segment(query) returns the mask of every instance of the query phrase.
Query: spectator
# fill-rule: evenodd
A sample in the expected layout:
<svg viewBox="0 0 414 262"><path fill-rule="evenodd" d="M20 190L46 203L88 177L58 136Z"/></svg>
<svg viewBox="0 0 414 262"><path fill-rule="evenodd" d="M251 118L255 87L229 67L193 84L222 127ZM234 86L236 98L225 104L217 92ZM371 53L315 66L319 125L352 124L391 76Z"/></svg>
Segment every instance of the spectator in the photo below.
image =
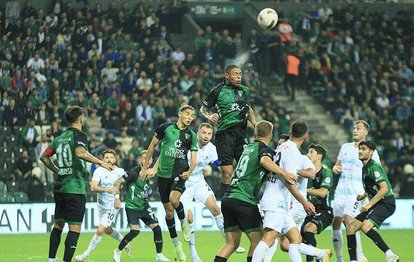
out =
<svg viewBox="0 0 414 262"><path fill-rule="evenodd" d="M15 101L14 99L10 99L7 107L5 107L3 115L3 121L2 119L4 125L11 127L15 126L17 124L19 115L20 113L16 107L15 105Z"/></svg>
<svg viewBox="0 0 414 262"><path fill-rule="evenodd" d="M105 137L105 138L102 143L103 143L103 144L106 148L110 148L115 150L117 146L118 143L112 132L108 132Z"/></svg>
<svg viewBox="0 0 414 262"><path fill-rule="evenodd" d="M34 118L30 118L28 124L22 130L21 136L22 146L23 146L27 149L29 149L35 147L37 144L37 139L39 135L37 130L35 127L35 120Z"/></svg>
<svg viewBox="0 0 414 262"><path fill-rule="evenodd" d="M143 99L140 104L136 107L136 125L139 129L143 127L153 126L152 125L152 108L149 104L148 106L148 101L145 99Z"/></svg>
<svg viewBox="0 0 414 262"><path fill-rule="evenodd" d="M49 142L47 137L46 134L42 134L40 140L35 149L36 161L38 167L40 168L41 174L40 178L41 184L46 184L48 189L48 192L51 194L53 190L53 183L54 181L53 172L44 165L42 161L40 161L40 157L45 149L49 146Z"/></svg>
<svg viewBox="0 0 414 262"><path fill-rule="evenodd" d="M20 183L22 188L22 191L26 191L33 166L33 162L32 161L29 157L28 151L27 150L23 150L23 151L20 158L15 162L15 165L13 169L13 172L16 178L16 182Z"/></svg>

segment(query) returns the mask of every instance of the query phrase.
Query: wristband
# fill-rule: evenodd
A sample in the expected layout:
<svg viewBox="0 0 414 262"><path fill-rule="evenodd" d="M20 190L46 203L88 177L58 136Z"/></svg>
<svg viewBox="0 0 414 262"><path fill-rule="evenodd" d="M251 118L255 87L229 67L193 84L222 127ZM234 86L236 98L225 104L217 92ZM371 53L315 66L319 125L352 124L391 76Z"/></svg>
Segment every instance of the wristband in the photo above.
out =
<svg viewBox="0 0 414 262"><path fill-rule="evenodd" d="M120 198L120 195L119 194L115 194L115 198L118 199Z"/></svg>

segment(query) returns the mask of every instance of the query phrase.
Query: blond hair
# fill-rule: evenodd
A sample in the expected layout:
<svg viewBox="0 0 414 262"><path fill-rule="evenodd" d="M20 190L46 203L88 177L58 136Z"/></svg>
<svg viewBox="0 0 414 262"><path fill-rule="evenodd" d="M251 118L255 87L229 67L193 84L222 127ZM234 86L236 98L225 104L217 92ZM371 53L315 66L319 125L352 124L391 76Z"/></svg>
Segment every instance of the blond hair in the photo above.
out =
<svg viewBox="0 0 414 262"><path fill-rule="evenodd" d="M261 120L257 122L255 126L255 133L258 138L263 138L268 136L272 134L273 130L273 124L270 122L265 120Z"/></svg>

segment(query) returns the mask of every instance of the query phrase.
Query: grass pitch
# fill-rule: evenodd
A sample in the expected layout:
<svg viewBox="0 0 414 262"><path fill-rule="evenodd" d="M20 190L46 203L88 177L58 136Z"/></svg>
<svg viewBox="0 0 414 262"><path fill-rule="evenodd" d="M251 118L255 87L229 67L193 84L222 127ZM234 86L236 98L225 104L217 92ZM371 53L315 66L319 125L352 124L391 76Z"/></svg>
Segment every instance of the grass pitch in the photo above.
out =
<svg viewBox="0 0 414 262"><path fill-rule="evenodd" d="M0 257L0 261L9 262L19 262L24 261L43 262L47 261L48 250L49 234L38 234L4 235L0 235L0 244L1 248ZM379 230L381 234L394 252L399 255L402 261L414 261L414 251L411 249L414 237L414 229L412 230ZM122 256L122 261L128 261L133 262L140 261L144 262L155 261L155 249L152 232L142 232L132 243L133 249L133 253L131 257L127 257L125 251ZM199 255L203 261L213 261L216 253L223 243L223 240L218 232L196 232L196 244ZM119 243L108 236L104 236L97 248L93 251L87 261L92 262L105 262L112 261L112 253ZM372 262L385 261L385 256L366 236L362 234L363 245L365 256ZM332 248L331 237L331 231L328 230L317 236L318 246L322 248ZM93 235L92 233L83 233L80 237L75 255L81 254L87 247ZM174 262L173 246L167 232L163 232L164 242L164 254ZM273 260L274 261L288 261L288 254L281 252L279 248ZM246 261L246 254L233 254L228 261L235 262ZM58 252L58 261L62 260L66 234L63 234L60 246ZM181 232L178 232L180 240L183 244L187 257L187 261L191 261L188 244L183 241L181 237ZM345 245L343 250L345 259L349 261L349 257L346 248L346 237L344 233L344 239ZM249 247L247 238L243 236L241 245L247 249ZM335 261L332 257L330 261Z"/></svg>

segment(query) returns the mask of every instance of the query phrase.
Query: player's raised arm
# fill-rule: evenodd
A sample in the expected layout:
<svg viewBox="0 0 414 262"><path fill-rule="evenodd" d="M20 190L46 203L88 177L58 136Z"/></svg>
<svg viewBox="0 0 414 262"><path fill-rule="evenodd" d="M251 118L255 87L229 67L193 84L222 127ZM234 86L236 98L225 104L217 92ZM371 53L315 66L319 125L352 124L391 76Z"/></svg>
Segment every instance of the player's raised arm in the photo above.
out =
<svg viewBox="0 0 414 262"><path fill-rule="evenodd" d="M114 170L114 166L111 164L105 162L97 158L90 153L82 146L78 146L75 148L75 152L76 156L86 161L99 165L104 168L109 170L110 171Z"/></svg>
<svg viewBox="0 0 414 262"><path fill-rule="evenodd" d="M248 116L248 120L250 121L253 126L257 125L256 124L256 119L254 111L252 107L250 105L249 107Z"/></svg>

